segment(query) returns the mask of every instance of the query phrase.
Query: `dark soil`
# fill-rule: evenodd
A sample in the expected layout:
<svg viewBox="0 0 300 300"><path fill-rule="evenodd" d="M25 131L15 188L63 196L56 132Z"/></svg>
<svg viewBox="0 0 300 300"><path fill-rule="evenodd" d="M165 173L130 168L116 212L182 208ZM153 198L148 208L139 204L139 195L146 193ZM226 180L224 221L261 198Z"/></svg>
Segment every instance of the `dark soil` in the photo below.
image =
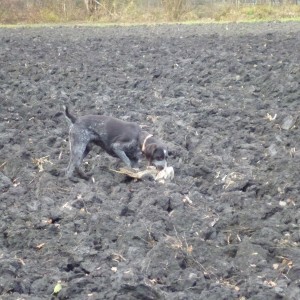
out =
<svg viewBox="0 0 300 300"><path fill-rule="evenodd" d="M222 25L89 28L72 27L0 29L0 210L0 299L163 299L174 300L213 299L300 299L300 183L300 23L270 23L253 25L237 24ZM63 176L69 157L68 126L62 113L62 105L67 103L74 114L106 114L147 125L147 129L168 143L171 153L169 163L175 170L175 181L163 185L150 180L135 181L109 170L123 165L95 147L83 164L86 171L92 171L94 180L73 182ZM56 295L52 294L58 280L63 288Z"/></svg>

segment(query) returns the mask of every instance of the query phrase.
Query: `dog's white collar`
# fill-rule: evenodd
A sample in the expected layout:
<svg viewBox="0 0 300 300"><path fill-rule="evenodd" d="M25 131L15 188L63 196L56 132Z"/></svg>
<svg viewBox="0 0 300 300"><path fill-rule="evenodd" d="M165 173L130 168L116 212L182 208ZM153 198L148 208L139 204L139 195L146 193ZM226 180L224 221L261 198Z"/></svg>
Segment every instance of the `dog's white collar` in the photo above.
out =
<svg viewBox="0 0 300 300"><path fill-rule="evenodd" d="M146 151L145 150L146 142L149 138L153 136L154 135L151 134L147 135L147 136L144 140L143 144L142 145L142 152Z"/></svg>

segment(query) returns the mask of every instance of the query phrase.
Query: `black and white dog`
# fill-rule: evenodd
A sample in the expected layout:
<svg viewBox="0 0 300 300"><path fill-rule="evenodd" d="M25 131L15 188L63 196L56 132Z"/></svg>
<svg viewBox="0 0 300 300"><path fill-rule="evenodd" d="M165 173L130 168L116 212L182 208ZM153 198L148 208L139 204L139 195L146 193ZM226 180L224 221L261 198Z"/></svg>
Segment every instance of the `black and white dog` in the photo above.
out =
<svg viewBox="0 0 300 300"><path fill-rule="evenodd" d="M121 159L127 167L137 167L141 151L148 161L149 165L152 165L159 169L163 169L167 164L168 151L162 142L155 139L152 135L147 132L142 130L139 125L133 122L128 122L108 116L98 115L88 115L77 118L70 113L67 107L64 107L66 117L70 125L69 139L70 147L70 160L66 172L67 177L71 178L75 170L81 178L89 179L79 167L82 161L90 151L92 144L98 145L110 155Z"/></svg>

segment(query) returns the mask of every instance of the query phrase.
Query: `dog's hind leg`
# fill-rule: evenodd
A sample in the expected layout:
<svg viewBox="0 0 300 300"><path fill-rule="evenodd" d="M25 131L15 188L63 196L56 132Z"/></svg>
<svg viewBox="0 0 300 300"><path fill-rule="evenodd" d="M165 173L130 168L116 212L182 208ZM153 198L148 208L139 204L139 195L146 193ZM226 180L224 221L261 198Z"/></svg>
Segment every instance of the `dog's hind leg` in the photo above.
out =
<svg viewBox="0 0 300 300"><path fill-rule="evenodd" d="M66 171L67 178L71 178L75 170L79 175L79 176L85 179L89 179L88 178L80 168L80 165L83 159L87 154L89 150L87 146L88 140L86 139L78 138L77 135L71 133L70 136L70 159L69 164Z"/></svg>
<svg viewBox="0 0 300 300"><path fill-rule="evenodd" d="M74 173L74 171L78 172L81 175L82 172L79 167L82 161L84 155L85 147L81 146L79 147L78 147L71 149L70 155L70 159L69 164L67 168L66 175L70 178Z"/></svg>
<svg viewBox="0 0 300 300"><path fill-rule="evenodd" d="M88 144L86 147L86 148L83 154L83 160L85 158L92 149L92 145Z"/></svg>

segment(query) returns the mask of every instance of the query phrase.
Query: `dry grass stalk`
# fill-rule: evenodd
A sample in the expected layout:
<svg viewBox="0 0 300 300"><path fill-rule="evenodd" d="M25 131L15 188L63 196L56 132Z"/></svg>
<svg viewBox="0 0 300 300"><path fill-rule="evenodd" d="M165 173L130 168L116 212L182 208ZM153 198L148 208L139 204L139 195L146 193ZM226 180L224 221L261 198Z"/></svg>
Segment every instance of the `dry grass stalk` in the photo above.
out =
<svg viewBox="0 0 300 300"><path fill-rule="evenodd" d="M44 156L46 157L36 158L32 159L33 163L33 164L37 166L39 171L40 172L44 171L44 164L48 163L52 165L54 164L49 160L49 156Z"/></svg>

